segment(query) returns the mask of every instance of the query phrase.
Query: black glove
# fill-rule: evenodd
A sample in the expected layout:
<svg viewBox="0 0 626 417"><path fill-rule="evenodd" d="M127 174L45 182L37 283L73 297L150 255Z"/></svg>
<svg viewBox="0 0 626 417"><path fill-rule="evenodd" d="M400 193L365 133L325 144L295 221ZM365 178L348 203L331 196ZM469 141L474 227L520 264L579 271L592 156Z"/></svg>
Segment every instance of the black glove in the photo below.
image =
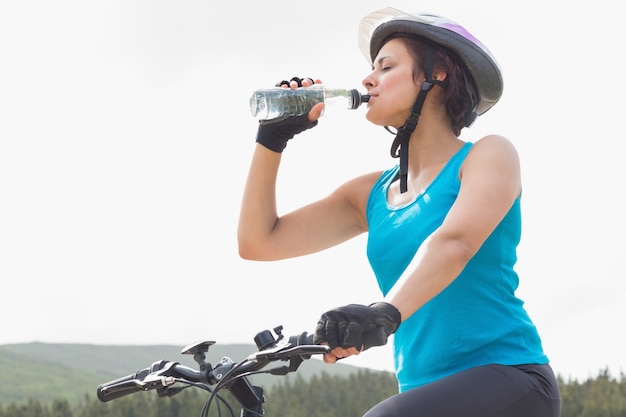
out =
<svg viewBox="0 0 626 417"><path fill-rule="evenodd" d="M277 83L276 84L277 87L281 87L285 84L288 88L290 86L292 81L296 82L298 87L302 87L302 82L306 79L310 80L311 84L315 84L315 80L313 78L309 77L305 78L301 78L296 76L297 77L292 77L291 80L282 80L281 82Z"/></svg>
<svg viewBox="0 0 626 417"><path fill-rule="evenodd" d="M302 115L287 117L283 119L274 119L265 121L261 121L257 133L256 142L275 152L281 153L287 145L287 141L291 139L296 135L317 125L319 121L310 122L306 113Z"/></svg>
<svg viewBox="0 0 626 417"><path fill-rule="evenodd" d="M323 314L317 324L314 339L315 344L327 343L331 349L338 347L346 348L355 347L362 352L373 346L381 346L386 344L388 336L396 331L401 322L401 315L395 306L385 302L377 302L368 306L355 304L348 305L331 310Z"/></svg>

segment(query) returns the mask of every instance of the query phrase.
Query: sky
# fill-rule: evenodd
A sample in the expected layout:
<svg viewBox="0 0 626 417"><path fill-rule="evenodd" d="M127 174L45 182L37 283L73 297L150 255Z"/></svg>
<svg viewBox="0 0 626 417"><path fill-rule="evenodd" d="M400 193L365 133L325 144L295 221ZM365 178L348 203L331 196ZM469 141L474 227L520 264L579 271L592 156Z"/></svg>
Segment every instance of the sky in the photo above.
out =
<svg viewBox="0 0 626 417"><path fill-rule="evenodd" d="M502 100L461 135L470 142L492 132L506 136L516 145L522 162L524 227L517 268L521 280L518 292L539 330L555 371L564 377L584 380L607 368L615 377L626 371L624 239L626 232L623 159L623 57L621 42L626 36L615 2L477 1L318 1L313 3L169 0L56 1L30 0L0 3L0 277L2 284L0 345L29 342L134 345L153 344L184 345L207 338L221 344L252 343L256 332L282 325L286 335L312 331L320 314L339 305L377 301L381 297L365 255L365 235L319 254L277 262L255 262L239 259L236 239L237 217L257 124L248 111L250 93L293 75L319 78L328 86L360 89L370 66L356 46L359 20L370 12L390 5L404 11L433 12L460 22L492 50L503 70L505 86ZM384 129L369 124L360 109L324 116L318 127L292 140L285 151L278 181L278 210L283 213L324 196L349 178L398 163L388 154L392 138ZM392 369L391 348L385 345L344 362L379 369Z"/></svg>

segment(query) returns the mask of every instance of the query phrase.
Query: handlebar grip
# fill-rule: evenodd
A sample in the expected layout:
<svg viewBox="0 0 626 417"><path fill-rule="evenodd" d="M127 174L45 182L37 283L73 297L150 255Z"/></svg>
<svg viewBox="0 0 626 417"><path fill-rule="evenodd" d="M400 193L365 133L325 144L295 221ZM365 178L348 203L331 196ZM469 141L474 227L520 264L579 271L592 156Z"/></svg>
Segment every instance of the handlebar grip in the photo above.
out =
<svg viewBox="0 0 626 417"><path fill-rule="evenodd" d="M96 390L98 399L102 402L107 402L130 394L143 390L137 385L136 381L141 380L147 376L150 372L150 368L146 368L133 374L128 375L99 385Z"/></svg>
<svg viewBox="0 0 626 417"><path fill-rule="evenodd" d="M292 346L311 345L315 345L314 340L313 342L314 336L313 334L309 334L306 331L302 333L294 336L290 336L289 338L289 342Z"/></svg>

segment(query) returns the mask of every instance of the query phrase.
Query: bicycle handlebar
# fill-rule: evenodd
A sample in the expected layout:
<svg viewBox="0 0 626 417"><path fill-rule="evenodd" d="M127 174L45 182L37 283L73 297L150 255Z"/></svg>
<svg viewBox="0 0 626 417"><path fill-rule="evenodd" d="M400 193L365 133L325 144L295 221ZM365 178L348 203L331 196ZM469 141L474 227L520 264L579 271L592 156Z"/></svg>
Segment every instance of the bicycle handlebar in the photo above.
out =
<svg viewBox="0 0 626 417"><path fill-rule="evenodd" d="M155 362L150 366L134 373L99 385L96 390L98 399L103 402L114 400L136 392L156 389L159 396L171 396L190 386L194 386L210 391L209 385L215 385L214 394L220 389L225 388L229 390L240 404L247 410L258 410L250 415L257 414L264 401L262 389L251 385L247 376L259 373L269 373L275 375L283 375L296 371L301 363L313 355L330 353L329 346L313 344L313 336L306 332L285 338L282 333L282 325L273 329L277 339L268 329L257 333L254 340L259 350L251 354L238 363L233 362L229 357L225 357L214 367L205 360L205 354L215 342L205 341L186 346L180 353L192 355L199 366L198 370L182 365L177 362L163 360ZM388 340L382 328L365 335L365 348L383 345ZM262 370L275 361L288 361L289 365ZM172 387L177 383L181 383L183 387Z"/></svg>
<svg viewBox="0 0 626 417"><path fill-rule="evenodd" d="M282 335L282 325L273 330L279 336L277 340L268 329L256 334L255 341L259 350L238 363L233 362L230 358L226 357L214 368L204 361L204 355L215 342L202 342L185 347L180 353L185 354L192 354L199 365L199 371L175 362L163 360L155 362L149 367L123 377L99 385L96 391L98 399L104 403L137 392L155 389L160 390L160 395L173 395L166 390L177 382L192 384L225 385L244 406L249 405L257 399L250 396L250 386L245 376L259 372L273 362L280 361L290 361L289 365L272 369L266 372L273 374L282 375L295 371L303 360L308 359L313 355L327 353L331 350L327 346L313 345L313 336L306 332L286 338ZM173 390L175 395L180 390Z"/></svg>

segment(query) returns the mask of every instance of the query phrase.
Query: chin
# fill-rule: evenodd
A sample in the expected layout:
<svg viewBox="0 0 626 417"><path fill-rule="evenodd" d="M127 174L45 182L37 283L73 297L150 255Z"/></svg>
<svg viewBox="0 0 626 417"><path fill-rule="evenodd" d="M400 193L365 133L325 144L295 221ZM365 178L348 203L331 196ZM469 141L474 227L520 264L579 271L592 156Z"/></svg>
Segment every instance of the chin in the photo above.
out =
<svg viewBox="0 0 626 417"><path fill-rule="evenodd" d="M365 118L370 122L375 125L383 127L387 127L387 126L392 128L397 129L396 125L397 120L392 122L389 117L385 117L381 115L377 115L376 112L373 112L372 109L368 109L367 113L365 114Z"/></svg>
<svg viewBox="0 0 626 417"><path fill-rule="evenodd" d="M384 127L390 127L396 129L398 128L396 128L383 120L373 119L375 118L366 117L367 120L373 124L377 126Z"/></svg>
<svg viewBox="0 0 626 417"><path fill-rule="evenodd" d="M379 118L376 117L376 115L371 113L371 111L368 111L365 116L366 119L371 123L378 126L385 126L384 121Z"/></svg>

